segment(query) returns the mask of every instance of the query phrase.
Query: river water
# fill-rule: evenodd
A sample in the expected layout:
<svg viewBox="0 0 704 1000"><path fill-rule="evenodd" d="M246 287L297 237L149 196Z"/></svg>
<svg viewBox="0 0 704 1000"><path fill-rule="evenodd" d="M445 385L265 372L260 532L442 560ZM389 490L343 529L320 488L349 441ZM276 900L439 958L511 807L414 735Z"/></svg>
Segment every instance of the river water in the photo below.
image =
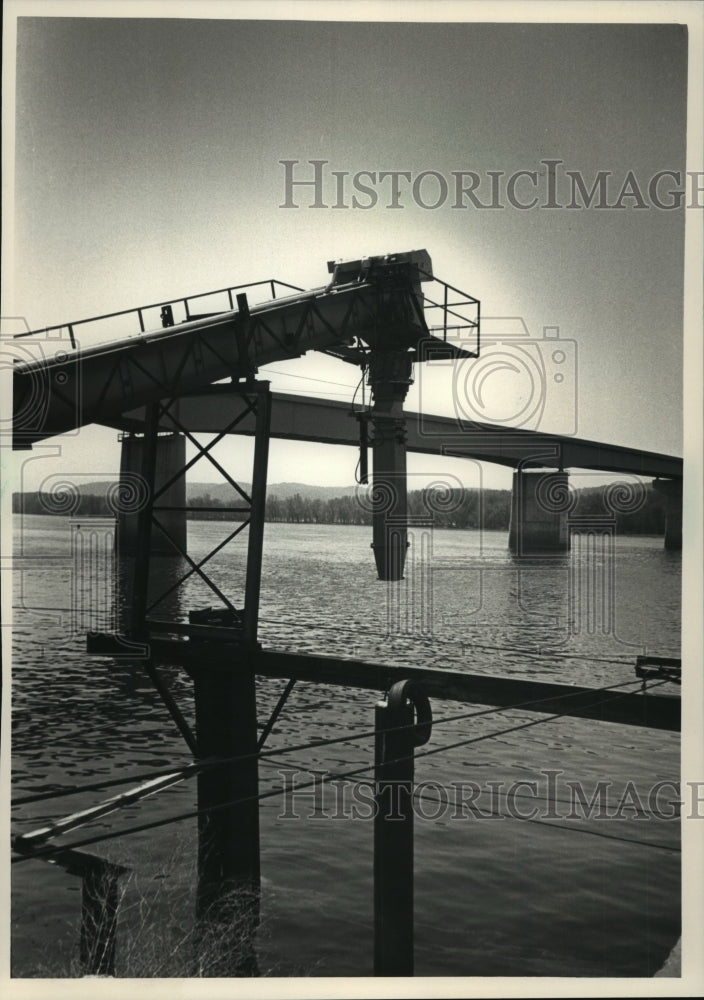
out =
<svg viewBox="0 0 704 1000"><path fill-rule="evenodd" d="M648 976L661 965L681 930L679 827L670 784L679 778L679 737L659 731L566 718L550 719L517 709L452 720L474 708L435 699L433 735L415 764L419 792L415 824L416 975ZM387 585L375 580L369 529L361 527L267 524L263 567L260 639L265 647L600 687L632 681L636 654L679 655L681 559L654 537L607 538L603 544L576 544L568 557L517 562L507 551L505 533L414 529L405 582ZM120 776L135 777L190 760L187 748L141 669L85 654L85 631L111 627L115 600L109 585L111 522L40 516L15 517L13 696L13 790L15 799ZM285 747L373 727L375 692L299 682L266 745L281 752L260 765L261 791L278 792L260 803L263 893L257 956L263 974L287 976L371 976L373 959L372 824L361 807L352 815L354 788L361 797L365 786L329 782L317 817L310 796L283 794L284 784L311 781L311 771L338 773L372 764L373 744L366 738L286 754ZM121 902L117 960L118 975L189 975L187 956L193 921L196 830L193 818L97 843L86 849L134 869ZM13 864L12 961L14 976L75 976L80 908L80 880L36 859ZM195 784L184 782L63 838L66 843L194 810ZM115 794L123 787L14 806L13 833L25 832ZM234 598L241 583L245 546L236 540L207 565L217 585ZM215 602L196 575L154 610L168 618ZM189 553L200 559L234 526L190 521ZM178 667L162 669L187 719L194 717L190 681ZM285 682L259 679L259 719L267 720ZM578 808L580 789L592 796L598 782L607 782L601 815ZM457 805L468 782L479 784L481 813ZM177 571L172 560L161 560L158 571L165 582ZM481 741L443 749L481 735Z"/></svg>

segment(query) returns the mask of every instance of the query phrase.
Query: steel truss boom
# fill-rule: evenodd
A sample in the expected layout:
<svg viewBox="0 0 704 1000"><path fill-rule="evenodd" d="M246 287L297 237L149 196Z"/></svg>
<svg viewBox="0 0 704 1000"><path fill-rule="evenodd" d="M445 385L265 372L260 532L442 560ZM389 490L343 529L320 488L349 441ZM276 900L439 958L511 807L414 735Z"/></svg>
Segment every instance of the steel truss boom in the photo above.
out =
<svg viewBox="0 0 704 1000"><path fill-rule="evenodd" d="M36 441L91 423L109 423L124 412L160 399L177 397L224 379L250 379L261 365L299 357L311 350L324 351L356 364L361 360L360 342L380 351L409 351L415 361L419 339L433 339L425 321L420 281L429 279L430 260L425 250L347 263L346 268L335 270L330 285L250 306L244 294L237 296L238 309L206 315L156 331L107 344L51 355L40 342L21 341L27 360L14 366L14 447L28 447ZM437 340L451 355L467 356L468 352ZM170 306L161 312L165 323L172 322Z"/></svg>

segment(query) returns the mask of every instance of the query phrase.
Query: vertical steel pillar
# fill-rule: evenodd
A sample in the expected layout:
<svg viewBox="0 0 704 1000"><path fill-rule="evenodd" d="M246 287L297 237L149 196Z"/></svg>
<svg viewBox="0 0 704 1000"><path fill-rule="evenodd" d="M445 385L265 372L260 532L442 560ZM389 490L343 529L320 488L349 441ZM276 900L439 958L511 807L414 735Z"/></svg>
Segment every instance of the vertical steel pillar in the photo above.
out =
<svg viewBox="0 0 704 1000"><path fill-rule="evenodd" d="M199 758L223 758L225 763L204 770L198 777L198 869L197 912L202 942L210 933L219 953L215 956L219 975L256 975L253 939L259 917L260 864L256 708L254 671L246 644L237 659L227 670L205 665L194 674L194 685Z"/></svg>
<svg viewBox="0 0 704 1000"><path fill-rule="evenodd" d="M616 518L613 514L574 516L569 519L570 535L570 544L574 557L570 562L568 582L568 627L570 636L589 635L608 638L617 644L615 613L615 566Z"/></svg>
<svg viewBox="0 0 704 1000"><path fill-rule="evenodd" d="M414 866L413 848L414 816L413 812L414 748L429 740L432 719L428 698L409 681L394 684L388 693L386 702L378 703L376 709L374 847L374 975L379 976L413 976L414 970ZM414 727L414 704L418 714L418 724Z"/></svg>
<svg viewBox="0 0 704 1000"><path fill-rule="evenodd" d="M146 419L144 429L141 474L147 498L138 513L137 534L137 543L134 556L134 561L127 585L126 604L126 634L131 637L141 637L144 633L148 594L152 524L152 509L154 496L159 407L159 403L155 402L146 407Z"/></svg>
<svg viewBox="0 0 704 1000"><path fill-rule="evenodd" d="M266 491L271 413L271 398L269 382L258 382L255 387L257 392L251 506L245 587L244 627L246 640L254 645L257 641L259 606L266 498Z"/></svg>
<svg viewBox="0 0 704 1000"><path fill-rule="evenodd" d="M193 670L198 751L198 758L223 758L223 764L203 770L198 778L199 827L197 913L202 937L215 930L213 938L222 940L224 931L228 946L221 949L209 974L243 976L257 975L253 938L259 919L260 866L256 695L255 688L255 665L271 406L268 382L245 389L244 396L256 396L255 443L245 591L244 626L241 641L233 640L233 663L225 668L208 663L206 642L202 664Z"/></svg>
<svg viewBox="0 0 704 1000"><path fill-rule="evenodd" d="M373 481L372 494L373 548L379 580L396 581L403 578L407 546L407 504L406 435L403 405L409 387L413 380L411 355L403 351L384 352L375 350L370 353L368 382L372 391L373 404L371 415L373 430Z"/></svg>

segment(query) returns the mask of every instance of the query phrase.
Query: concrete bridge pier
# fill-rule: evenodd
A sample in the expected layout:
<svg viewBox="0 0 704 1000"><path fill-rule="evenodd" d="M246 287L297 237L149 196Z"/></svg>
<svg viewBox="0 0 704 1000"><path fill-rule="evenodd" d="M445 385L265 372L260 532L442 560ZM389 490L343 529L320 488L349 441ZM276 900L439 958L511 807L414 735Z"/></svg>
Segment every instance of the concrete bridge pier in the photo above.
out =
<svg viewBox="0 0 704 1000"><path fill-rule="evenodd" d="M371 413L373 470L371 499L372 505L373 538L372 545L379 579L387 581L403 580L407 546L406 420L403 411L403 403L413 379L410 353L399 351L372 351L370 357L368 383L372 389L373 405Z"/></svg>
<svg viewBox="0 0 704 1000"><path fill-rule="evenodd" d="M567 516L571 503L568 487L568 476L566 472L516 469L513 476L511 514L509 534L509 550L517 556L544 553L559 554L569 552L569 535Z"/></svg>
<svg viewBox="0 0 704 1000"><path fill-rule="evenodd" d="M666 497L666 516L664 545L666 550L682 550L682 479L655 479L653 483L653 488Z"/></svg>
<svg viewBox="0 0 704 1000"><path fill-rule="evenodd" d="M155 507L183 508L155 511L156 518L183 551L187 550L186 497L186 478L183 472L185 464L185 437L180 434L160 434L156 441L155 491L180 473L173 483L156 501ZM139 512L149 500L147 487L142 475L144 448L144 436L135 434L125 434L122 439L119 491L114 506L119 511L116 538L117 551L120 556L132 556L136 555ZM178 551L161 530L153 525L151 532L150 550L152 555L178 555Z"/></svg>

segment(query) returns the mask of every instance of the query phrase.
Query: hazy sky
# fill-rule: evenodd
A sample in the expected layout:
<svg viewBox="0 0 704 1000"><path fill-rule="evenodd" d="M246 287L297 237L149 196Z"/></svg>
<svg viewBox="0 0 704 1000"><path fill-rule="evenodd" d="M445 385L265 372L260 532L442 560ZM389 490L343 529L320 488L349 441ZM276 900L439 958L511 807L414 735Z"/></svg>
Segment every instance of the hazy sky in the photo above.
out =
<svg viewBox="0 0 704 1000"><path fill-rule="evenodd" d="M617 209L455 209L452 192L443 206L427 210L404 196L402 209L388 209L388 188L378 185L379 201L373 208L313 209L305 190L295 193L300 209L286 209L282 160L300 160L300 176L312 176L309 159L328 160L327 171L435 171L452 182L452 171L475 171L482 179L479 198L489 202L489 171L538 171L544 201L545 159L559 160L591 186L599 170L612 171L608 200L615 201L629 170L644 192L658 170L685 171L687 28L674 25L559 25L275 22L31 17L18 22L16 151L15 280L10 315L24 315L32 328L241 282L275 276L308 288L325 283L327 259L426 247L437 275L480 298L485 317L522 317L532 338L540 340L544 326L558 327L574 358L575 431L584 437L681 455L682 279L685 211L634 207L634 197ZM272 449L271 479L351 483L356 456L349 450L278 444ZM299 377L270 376L275 388L351 397L357 370L325 358L307 357L294 365L274 365ZM117 468L115 433L88 429L62 444L64 467ZM453 412L448 370L421 376L406 405L416 408L421 390L435 412ZM533 193L525 177L516 191L527 202ZM432 179L422 189L428 202L435 196ZM570 202L563 184L558 200Z"/></svg>

